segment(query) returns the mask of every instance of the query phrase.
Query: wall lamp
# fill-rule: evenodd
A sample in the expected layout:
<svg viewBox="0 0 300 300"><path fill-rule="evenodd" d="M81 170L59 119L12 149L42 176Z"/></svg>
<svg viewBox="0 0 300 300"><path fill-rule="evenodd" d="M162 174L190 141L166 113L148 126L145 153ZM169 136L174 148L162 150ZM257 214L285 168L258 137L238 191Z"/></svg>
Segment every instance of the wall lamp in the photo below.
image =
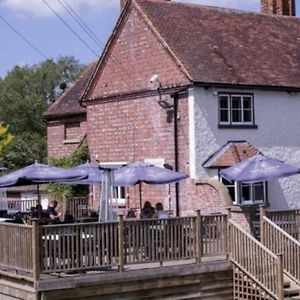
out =
<svg viewBox="0 0 300 300"><path fill-rule="evenodd" d="M159 100L156 102L160 105L159 106L166 110L167 116L167 120L166 118L167 123L172 123L172 122L174 118L174 106L167 101L162 99L161 91L162 87L162 85L157 74L154 74L150 79L150 83L152 84L156 83L158 85L157 90L159 96Z"/></svg>

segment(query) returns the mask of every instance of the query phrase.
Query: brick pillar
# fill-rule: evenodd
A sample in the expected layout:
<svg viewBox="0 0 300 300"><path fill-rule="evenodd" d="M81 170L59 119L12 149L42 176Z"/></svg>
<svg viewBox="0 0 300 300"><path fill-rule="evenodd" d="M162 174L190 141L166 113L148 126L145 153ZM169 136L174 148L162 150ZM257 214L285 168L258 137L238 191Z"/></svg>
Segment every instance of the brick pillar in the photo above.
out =
<svg viewBox="0 0 300 300"><path fill-rule="evenodd" d="M261 11L262 13L280 15L293 16L297 15L296 14L295 0L261 0Z"/></svg>

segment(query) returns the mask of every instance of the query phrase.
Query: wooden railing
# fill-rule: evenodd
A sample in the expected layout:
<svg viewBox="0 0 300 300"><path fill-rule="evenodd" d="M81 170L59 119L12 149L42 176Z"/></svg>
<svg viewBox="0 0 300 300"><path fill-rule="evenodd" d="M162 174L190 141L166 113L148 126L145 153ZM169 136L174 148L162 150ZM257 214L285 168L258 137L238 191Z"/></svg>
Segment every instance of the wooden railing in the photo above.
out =
<svg viewBox="0 0 300 300"><path fill-rule="evenodd" d="M78 224L40 226L41 262L41 272L45 273L60 272L76 270L90 270L102 267L111 267L118 264L118 223L90 223Z"/></svg>
<svg viewBox="0 0 300 300"><path fill-rule="evenodd" d="M283 253L283 267L285 272L295 281L300 285L300 242L295 239L265 216L263 215L261 225L261 242L269 249L274 253Z"/></svg>
<svg viewBox="0 0 300 300"><path fill-rule="evenodd" d="M38 200L36 199L32 200L14 200L8 201L8 210L14 210L23 212L28 211L33 207L34 207L38 204Z"/></svg>
<svg viewBox="0 0 300 300"><path fill-rule="evenodd" d="M286 210L284 211L266 211L265 213L266 215L269 219L283 230L285 231L294 238L299 241L300 241L300 210Z"/></svg>
<svg viewBox="0 0 300 300"><path fill-rule="evenodd" d="M191 259L196 257L195 245L196 237L196 227L195 218L171 218L173 219L149 220L124 221L124 237L125 245L124 249L125 263L130 264L161 261Z"/></svg>
<svg viewBox="0 0 300 300"><path fill-rule="evenodd" d="M82 217L86 217L88 214L88 199L85 197L73 197L71 198L66 198L66 205L65 210L69 212L74 218L76 220L77 220Z"/></svg>
<svg viewBox="0 0 300 300"><path fill-rule="evenodd" d="M0 264L1 268L7 269L11 269L17 271L22 271L32 273L33 271L33 250L32 252L33 236L32 227L30 226L16 224L12 224L1 222L0 225Z"/></svg>
<svg viewBox="0 0 300 300"><path fill-rule="evenodd" d="M283 299L283 277L282 260L281 256L277 256L259 242L249 234L243 230L233 221L229 219L228 221L229 235L229 258L238 268L261 288L273 298L281 300Z"/></svg>
<svg viewBox="0 0 300 300"><path fill-rule="evenodd" d="M171 261L191 259L199 263L203 257L226 255L226 233L227 215L209 216L201 216L199 211L196 217L142 220L123 219L121 216L118 222L100 223L84 223L49 225L38 225L37 219L30 225L21 225L5 223L0 223L0 266L16 271L21 270L32 274L37 281L41 273L55 273L72 271L91 270L112 267L117 267L121 272L126 265L151 263Z"/></svg>

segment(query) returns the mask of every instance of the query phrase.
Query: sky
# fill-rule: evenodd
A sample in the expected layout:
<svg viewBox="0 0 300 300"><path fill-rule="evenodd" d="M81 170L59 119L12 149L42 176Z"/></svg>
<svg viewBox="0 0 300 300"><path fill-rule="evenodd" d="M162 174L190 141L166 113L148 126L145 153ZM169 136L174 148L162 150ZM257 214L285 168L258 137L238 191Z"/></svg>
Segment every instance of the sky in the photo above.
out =
<svg viewBox="0 0 300 300"><path fill-rule="evenodd" d="M104 46L112 31L120 12L119 0L0 0L0 34L1 38L0 47L0 77L4 77L16 64L21 66L36 64L48 58L56 59L60 56L74 56L81 62L85 64L89 63L97 59L97 55L100 56ZM196 3L214 6L227 7L251 11L259 11L260 7L260 0L171 0L177 2L185 2ZM68 7L79 16L97 37L97 44L90 38L68 13L66 9ZM298 6L297 15L299 16L300 9L299 4L300 0L295 0ZM35 50L26 43L23 38L24 38L37 50ZM59 19L52 10L53 10L61 17ZM67 23L73 32L62 22ZM22 39L15 31L22 35ZM77 36L73 33L76 32Z"/></svg>

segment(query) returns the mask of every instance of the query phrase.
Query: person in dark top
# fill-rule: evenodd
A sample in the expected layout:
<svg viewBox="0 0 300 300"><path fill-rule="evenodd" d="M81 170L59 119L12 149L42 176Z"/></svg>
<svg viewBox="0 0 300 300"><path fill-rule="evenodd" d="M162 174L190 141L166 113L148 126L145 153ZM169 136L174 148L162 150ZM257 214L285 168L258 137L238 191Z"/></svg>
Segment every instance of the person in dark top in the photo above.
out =
<svg viewBox="0 0 300 300"><path fill-rule="evenodd" d="M48 214L49 218L49 224L53 224L60 223L60 215L62 214L58 214L57 210L56 210L58 203L56 200L52 200L48 206L46 213Z"/></svg>
<svg viewBox="0 0 300 300"><path fill-rule="evenodd" d="M144 204L143 209L142 207L141 216L140 214L141 219L148 219L153 218L155 211L155 209L154 209L149 201L146 201Z"/></svg>
<svg viewBox="0 0 300 300"><path fill-rule="evenodd" d="M38 219L40 225L46 225L48 223L49 219L49 218L48 214L43 211L42 205L38 204L37 204L31 216L32 219Z"/></svg>

